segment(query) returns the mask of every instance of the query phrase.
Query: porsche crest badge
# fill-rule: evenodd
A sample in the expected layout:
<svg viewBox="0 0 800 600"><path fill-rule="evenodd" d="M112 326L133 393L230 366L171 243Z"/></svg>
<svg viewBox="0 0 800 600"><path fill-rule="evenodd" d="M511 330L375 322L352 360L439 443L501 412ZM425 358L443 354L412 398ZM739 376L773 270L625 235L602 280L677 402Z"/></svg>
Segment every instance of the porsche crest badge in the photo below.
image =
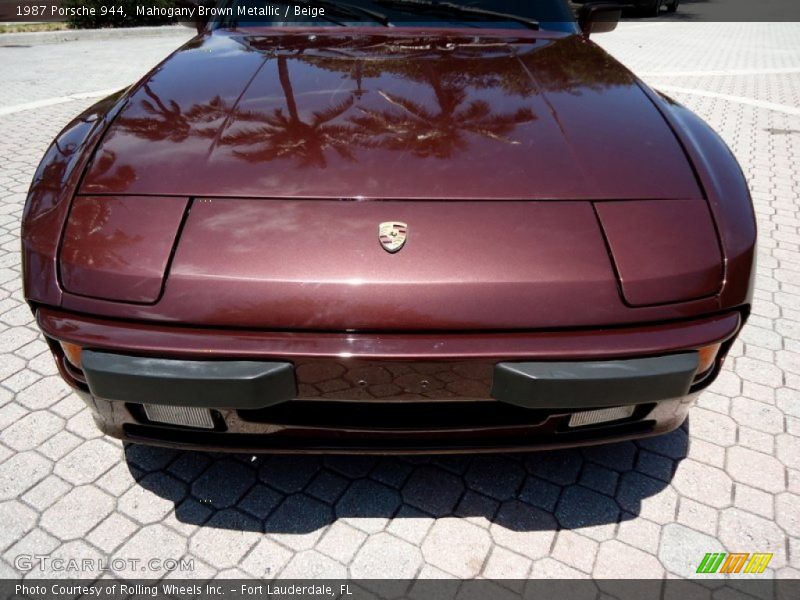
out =
<svg viewBox="0 0 800 600"><path fill-rule="evenodd" d="M383 248L390 253L397 253L404 245L407 238L408 227L406 223L398 222L384 222L379 225L379 240Z"/></svg>

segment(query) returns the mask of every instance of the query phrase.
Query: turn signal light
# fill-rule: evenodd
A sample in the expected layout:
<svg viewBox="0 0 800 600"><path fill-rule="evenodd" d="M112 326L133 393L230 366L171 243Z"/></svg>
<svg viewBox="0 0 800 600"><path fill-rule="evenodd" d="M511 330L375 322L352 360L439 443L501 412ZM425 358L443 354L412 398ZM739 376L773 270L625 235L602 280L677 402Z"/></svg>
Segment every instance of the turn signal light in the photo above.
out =
<svg viewBox="0 0 800 600"><path fill-rule="evenodd" d="M65 356L70 364L76 368L81 370L81 357L82 347L78 346L78 345L62 341L60 344Z"/></svg>
<svg viewBox="0 0 800 600"><path fill-rule="evenodd" d="M721 344L715 344L698 349L699 357L699 365L697 373L700 375L707 373L714 365L717 356L721 347Z"/></svg>

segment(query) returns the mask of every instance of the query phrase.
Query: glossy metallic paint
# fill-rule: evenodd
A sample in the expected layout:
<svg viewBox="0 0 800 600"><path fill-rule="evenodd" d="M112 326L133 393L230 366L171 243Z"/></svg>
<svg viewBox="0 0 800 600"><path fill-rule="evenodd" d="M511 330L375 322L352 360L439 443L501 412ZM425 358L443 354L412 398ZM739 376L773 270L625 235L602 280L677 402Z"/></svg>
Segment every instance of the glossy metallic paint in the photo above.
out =
<svg viewBox="0 0 800 600"><path fill-rule="evenodd" d="M187 206L187 199L170 197L94 197L80 196L74 199L64 235L60 256L60 274L64 289L70 293L132 303L153 303L160 295L170 255Z"/></svg>
<svg viewBox="0 0 800 600"><path fill-rule="evenodd" d="M182 48L135 90L100 145L80 190L86 194L138 194L281 198L478 199L592 199L701 198L700 192L685 156L666 123L643 94L632 74L602 51L579 36L530 34L500 37L410 33L397 28L388 33L355 34L336 30L299 34L249 28L242 31L217 30Z"/></svg>
<svg viewBox="0 0 800 600"><path fill-rule="evenodd" d="M58 306L61 302L62 289L58 281L58 251L62 233L75 191L93 154L94 148L124 102L124 92L118 92L98 102L71 121L60 133L48 149L34 175L23 212L21 233L24 294L29 302Z"/></svg>
<svg viewBox="0 0 800 600"><path fill-rule="evenodd" d="M37 323L48 338L68 341L85 347L137 354L184 358L214 356L221 359L238 357L267 360L283 358L287 360L324 359L345 361L358 360L423 361L485 359L497 360L581 360L651 356L698 348L714 343L731 339L741 328L743 317L737 312L671 323L591 329L516 332L376 333L274 332L247 329L226 329L118 321L42 308L37 312Z"/></svg>
<svg viewBox="0 0 800 600"><path fill-rule="evenodd" d="M712 218L706 202L701 200L660 200L654 201L597 203L595 207L617 271L625 301L632 306L654 305L712 296L718 292L722 284L723 267L720 249Z"/></svg>
<svg viewBox="0 0 800 600"><path fill-rule="evenodd" d="M583 360L662 355L724 342L708 385L750 310L755 249L755 221L746 183L728 148L708 126L684 108L654 92L585 37L550 32L435 30L356 28L280 31L251 29L204 31L127 91L104 100L69 124L50 147L34 177L23 217L24 290L68 383L85 392L80 373L64 361L57 339L92 348L153 356L292 360L305 400L329 401L327 394L358 396L363 383L370 397L394 400L486 400L485 369L498 360ZM298 428L273 443L245 437L236 449L281 451L334 450L337 438L350 450L410 451L496 449L583 443L665 432L681 425L692 395L654 406L639 429L613 430L597 439L554 441L552 424L503 432L475 429L463 440L444 441L440 432L426 431L380 443L375 432L330 432L326 442L317 430ZM88 398L101 430L125 438L180 446L180 441L136 438L134 414L124 406ZM401 253L387 254L375 239L379 222L406 221L412 233ZM243 435L275 432L230 414L230 425ZM111 208L95 233L80 221ZM422 388L428 368L437 375L434 392ZM625 235L635 227L651 229L648 235Z"/></svg>

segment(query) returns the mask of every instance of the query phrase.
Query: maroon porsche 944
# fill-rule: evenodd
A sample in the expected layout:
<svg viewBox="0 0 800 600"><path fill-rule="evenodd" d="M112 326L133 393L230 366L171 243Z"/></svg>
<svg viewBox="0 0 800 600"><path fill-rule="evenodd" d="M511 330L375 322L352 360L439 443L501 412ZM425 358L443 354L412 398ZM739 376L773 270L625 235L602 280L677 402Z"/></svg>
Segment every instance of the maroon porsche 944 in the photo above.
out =
<svg viewBox="0 0 800 600"><path fill-rule="evenodd" d="M136 443L249 452L475 452L591 444L666 433L682 425L697 394L714 380L751 307L756 229L751 199L739 165L719 136L691 111L651 89L594 43L589 36L615 28L621 6L586 2L575 17L565 0L360 0L279 3L282 15L269 14L257 0L222 0L212 12L191 4L198 34L132 86L101 101L68 124L46 152L29 191L22 225L24 292L65 380L87 401L102 432Z"/></svg>

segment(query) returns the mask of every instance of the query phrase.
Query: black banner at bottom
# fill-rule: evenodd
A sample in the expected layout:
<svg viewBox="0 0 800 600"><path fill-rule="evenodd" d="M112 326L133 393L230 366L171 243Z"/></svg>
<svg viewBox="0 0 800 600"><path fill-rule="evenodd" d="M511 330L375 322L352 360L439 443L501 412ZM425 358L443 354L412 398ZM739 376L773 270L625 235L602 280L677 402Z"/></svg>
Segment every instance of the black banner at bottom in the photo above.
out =
<svg viewBox="0 0 800 600"><path fill-rule="evenodd" d="M800 579L756 579L732 577L728 579L656 580L455 580L433 579L405 580L358 579L346 580L278 580L268 581L233 579L219 579L203 581L182 579L136 580L100 579L96 580L54 579L0 580L0 600L72 600L97 598L103 600L151 599L156 600L296 600L382 600L399 599L420 600L647 600L709 600L713 599L796 600L800 597Z"/></svg>

